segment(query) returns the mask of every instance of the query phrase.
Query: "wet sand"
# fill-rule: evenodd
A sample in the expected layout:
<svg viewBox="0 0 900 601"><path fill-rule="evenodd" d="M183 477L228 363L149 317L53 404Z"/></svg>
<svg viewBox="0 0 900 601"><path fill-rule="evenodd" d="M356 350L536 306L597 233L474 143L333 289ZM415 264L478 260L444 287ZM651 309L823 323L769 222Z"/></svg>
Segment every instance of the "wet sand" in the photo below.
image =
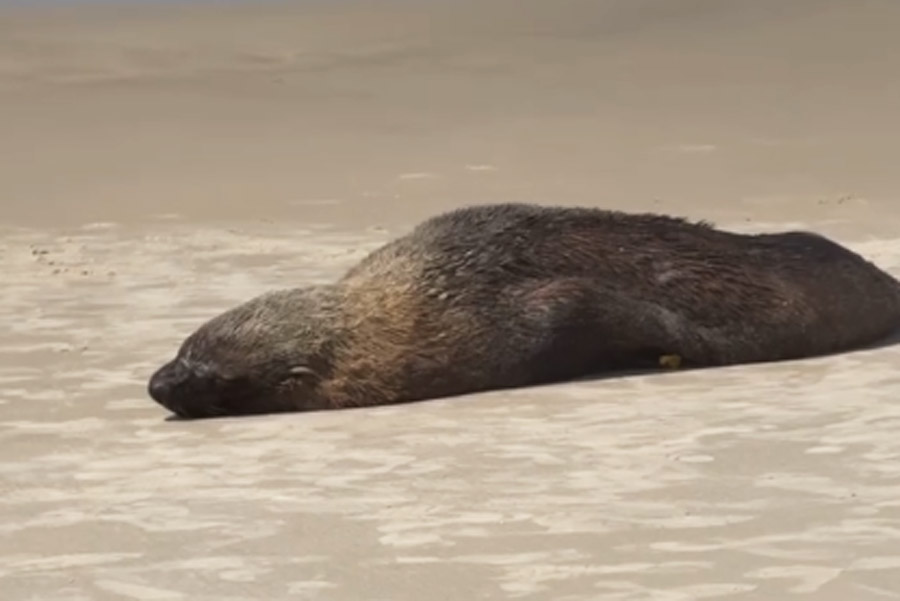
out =
<svg viewBox="0 0 900 601"><path fill-rule="evenodd" d="M266 289L331 280L364 253L438 211L470 203L516 200L678 213L743 230L811 228L833 236L900 276L900 79L900 6L888 0L715 2L706 0L407 2L372 5L352 2L220 7L62 9L0 13L0 102L4 117L0 167L0 325L5 333L0 351L0 591L15 601L299 599L341 601L517 599L543 601L745 599L879 600L900 598L900 346L787 363L616 378L439 400L400 407L197 422L172 422L143 392L147 376L204 319Z"/></svg>

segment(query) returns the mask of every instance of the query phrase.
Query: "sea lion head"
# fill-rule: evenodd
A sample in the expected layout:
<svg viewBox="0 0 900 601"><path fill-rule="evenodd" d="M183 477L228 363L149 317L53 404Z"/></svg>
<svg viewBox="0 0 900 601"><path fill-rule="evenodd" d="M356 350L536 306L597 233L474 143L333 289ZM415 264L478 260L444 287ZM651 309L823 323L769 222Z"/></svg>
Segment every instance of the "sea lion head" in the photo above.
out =
<svg viewBox="0 0 900 601"><path fill-rule="evenodd" d="M328 349L331 341L329 325L330 307L328 295L317 287L267 293L208 320L184 341L175 358L155 371L148 382L148 394L158 403L181 418L199 418L322 409L322 401L318 392L319 385L327 370Z"/></svg>

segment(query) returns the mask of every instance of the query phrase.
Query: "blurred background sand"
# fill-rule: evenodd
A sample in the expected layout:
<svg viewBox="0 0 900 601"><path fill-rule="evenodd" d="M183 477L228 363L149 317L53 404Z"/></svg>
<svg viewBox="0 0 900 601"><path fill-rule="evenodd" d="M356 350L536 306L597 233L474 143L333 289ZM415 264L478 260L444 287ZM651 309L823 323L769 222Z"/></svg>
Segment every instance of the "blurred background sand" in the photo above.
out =
<svg viewBox="0 0 900 601"><path fill-rule="evenodd" d="M677 213L744 230L810 227L833 236L900 276L900 35L900 4L891 0L536 0L319 2L11 7L0 10L0 251L5 282L0 291L0 587L4 599L308 599L325 600L518 599L547 601L813 598L838 601L900 598L900 351L892 347L786 364L625 378L473 396L394 408L197 423L169 423L143 392L146 378L202 320L263 290L332 279L365 252L438 211L466 204L514 200Z"/></svg>

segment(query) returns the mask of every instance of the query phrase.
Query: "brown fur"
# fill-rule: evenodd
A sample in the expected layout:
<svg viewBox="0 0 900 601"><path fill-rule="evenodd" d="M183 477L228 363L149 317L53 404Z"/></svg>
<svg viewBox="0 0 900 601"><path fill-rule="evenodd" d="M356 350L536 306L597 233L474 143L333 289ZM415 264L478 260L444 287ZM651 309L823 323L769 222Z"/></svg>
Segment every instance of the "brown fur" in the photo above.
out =
<svg viewBox="0 0 900 601"><path fill-rule="evenodd" d="M429 219L407 234L371 253L334 284L267 293L212 319L187 338L175 359L155 372L148 388L153 398L178 415L194 417L324 409L402 402L565 380L610 369L652 365L664 354L679 355L686 365L706 366L792 359L847 350L881 340L900 327L900 283L848 249L815 234L799 232L745 236L670 217L589 209L507 204L464 208Z"/></svg>

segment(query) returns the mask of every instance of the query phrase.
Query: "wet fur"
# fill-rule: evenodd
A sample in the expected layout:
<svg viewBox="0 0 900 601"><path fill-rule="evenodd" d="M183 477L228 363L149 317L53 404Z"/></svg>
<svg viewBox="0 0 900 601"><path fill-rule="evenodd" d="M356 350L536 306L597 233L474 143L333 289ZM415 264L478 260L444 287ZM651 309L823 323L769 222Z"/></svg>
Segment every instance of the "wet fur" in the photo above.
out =
<svg viewBox="0 0 900 601"><path fill-rule="evenodd" d="M654 365L661 354L678 354L687 365L707 366L793 359L848 350L879 341L900 328L900 285L894 278L853 252L821 236L806 232L742 235L668 216L516 204L469 207L436 216L370 254L332 285L267 293L212 319L187 338L176 359L159 369L150 381L150 395L179 416L194 417L324 409L402 402L566 380L608 370Z"/></svg>

